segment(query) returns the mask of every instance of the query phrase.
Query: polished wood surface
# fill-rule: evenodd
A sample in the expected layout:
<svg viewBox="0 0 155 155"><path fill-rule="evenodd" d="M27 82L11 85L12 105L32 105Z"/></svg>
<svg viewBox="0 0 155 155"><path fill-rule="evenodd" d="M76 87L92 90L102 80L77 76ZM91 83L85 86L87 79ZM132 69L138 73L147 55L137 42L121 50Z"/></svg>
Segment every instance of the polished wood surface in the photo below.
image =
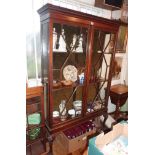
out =
<svg viewBox="0 0 155 155"><path fill-rule="evenodd" d="M87 112L89 90L92 83L90 83L91 71L93 65L92 59L93 55L94 37L95 33L94 30L103 31L105 35L106 33L114 35L114 45L116 45L117 38L116 36L121 22L111 20L91 15L60 7L48 4L39 9L38 12L40 14L41 28L42 55L42 80L43 84L47 86L46 88L47 94L46 93L47 101L47 112L46 127L49 133L49 141L51 145L54 140L52 136L65 129L70 128L78 124L94 119L95 117L103 115L106 119L108 115L107 109L109 93L111 82L111 78L113 61L115 56L115 46L113 52L109 53L111 55L110 64L108 64L109 69L109 73L107 77L108 78L101 82L94 81L96 91L100 90L99 86L103 83L107 83L107 90L105 95L104 104L99 110L95 110L91 112ZM64 24L82 28L86 28L88 33L88 38L86 44L86 58L85 75L85 79L84 83L82 87L82 114L76 118L63 121L59 123L53 123L53 117L52 113L54 110L54 93L57 91L53 89L53 79L54 81L53 72L53 42L53 25L58 22L61 26ZM73 92L77 87L72 86ZM95 97L98 97L96 92ZM99 64L102 65L101 61ZM96 87L97 84L98 90ZM52 152L52 146L51 149ZM102 51L104 54L103 50ZM70 55L70 50L69 53ZM65 88L60 88L63 89Z"/></svg>
<svg viewBox="0 0 155 155"><path fill-rule="evenodd" d="M27 87L26 90L26 97L27 99L30 98L37 96L39 96L43 94L43 86L39 86L35 87Z"/></svg>
<svg viewBox="0 0 155 155"><path fill-rule="evenodd" d="M48 121L47 119L46 123L47 127L51 133L59 132L60 131L64 128L69 128L75 125L75 124L83 122L93 118L100 115L104 115L107 114L107 107L104 107L104 110L102 109L98 111L92 112L91 113L86 115L87 105L87 100L89 85L90 74L92 62L92 55L93 43L94 29L97 29L112 33L117 34L119 28L120 22L98 17L80 12L56 6L50 4L46 4L46 5L39 9L38 12L40 15L41 24L43 28L41 28L42 31L44 27L44 31L41 32L43 40L43 46L45 47L43 50L43 56L46 52L48 56L48 81L48 94L47 99L48 97L47 114ZM86 58L86 71L85 82L83 90L83 98L82 117L80 118L74 119L70 121L62 122L61 124L57 125L53 125L51 117L52 117L51 114L53 110L54 101L53 96L53 75L52 71L53 65L53 54L52 44L53 22L57 22L57 21L60 23L64 23L88 28L88 37L86 53L87 53ZM105 102L105 106L107 106L108 99L108 95L111 82L111 76L110 74L108 81L107 92ZM109 67L110 71L109 71L111 75L111 67ZM114 58L114 54L112 54L112 59L113 59ZM46 34L45 31L46 28L48 31ZM112 65L112 60L111 61L110 66Z"/></svg>
<svg viewBox="0 0 155 155"><path fill-rule="evenodd" d="M128 92L128 86L122 84L118 84L118 85L111 86L110 91L115 93L118 94L123 94L127 92Z"/></svg>
<svg viewBox="0 0 155 155"><path fill-rule="evenodd" d="M67 19L67 17L71 19L72 22L73 17L79 18L77 19L78 21L80 17L80 22L83 18L85 20L84 22L85 24L85 21L89 21L89 23L93 22L100 23L106 22L115 29L113 30L117 30L117 27L111 25L115 24L113 25L118 25L119 27L120 23L122 25L126 25L128 24L120 21L119 21L108 19L92 15L84 13L69 9L65 8L64 8L50 4L47 4L45 5L38 10L38 14L39 13L41 17L41 21L44 21L50 17L56 15L54 14L58 14L59 17L59 14L64 15L68 15L66 16ZM71 17L69 16L72 15ZM63 18L62 19L63 21Z"/></svg>
<svg viewBox="0 0 155 155"><path fill-rule="evenodd" d="M111 86L110 90L110 94L111 102L116 105L116 109L114 113L114 117L116 120L119 119L120 114L121 115L120 111L120 107L124 105L128 97L128 86L120 84L116 85Z"/></svg>

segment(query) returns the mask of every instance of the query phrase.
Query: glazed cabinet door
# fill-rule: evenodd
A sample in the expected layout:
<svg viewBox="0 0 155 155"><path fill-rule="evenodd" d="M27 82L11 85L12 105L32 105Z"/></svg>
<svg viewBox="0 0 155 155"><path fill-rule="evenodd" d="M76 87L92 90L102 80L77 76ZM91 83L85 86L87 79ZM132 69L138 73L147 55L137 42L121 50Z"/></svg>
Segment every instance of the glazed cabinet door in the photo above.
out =
<svg viewBox="0 0 155 155"><path fill-rule="evenodd" d="M50 112L49 116L53 126L56 126L60 124L68 121L82 116L83 93L84 88L85 84L85 80L87 52L88 32L88 26L83 26L80 24L70 23L66 22L54 21L52 24L52 59L51 64L52 62L51 75L51 89L50 108Z"/></svg>
<svg viewBox="0 0 155 155"><path fill-rule="evenodd" d="M106 91L110 84L111 80L110 70L111 70L112 61L114 54L115 36L117 35L113 32L112 32L99 28L94 28L93 31L93 36L92 49L90 54L91 56L90 72L88 79L88 96L87 101L86 114L89 114L96 111L100 110L105 111L107 110L107 106L108 98Z"/></svg>

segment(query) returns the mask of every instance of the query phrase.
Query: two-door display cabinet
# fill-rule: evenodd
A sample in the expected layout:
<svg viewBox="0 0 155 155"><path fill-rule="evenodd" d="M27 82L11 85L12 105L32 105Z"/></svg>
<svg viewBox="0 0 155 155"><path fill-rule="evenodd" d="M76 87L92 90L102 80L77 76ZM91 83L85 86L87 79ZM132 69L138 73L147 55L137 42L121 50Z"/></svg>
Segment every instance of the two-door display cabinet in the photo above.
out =
<svg viewBox="0 0 155 155"><path fill-rule="evenodd" d="M79 12L56 6L50 4L46 4L37 11L40 15L41 27L42 58L42 83L47 86L47 99L46 112L47 110L46 127L51 135L58 132L75 126L102 115L107 118L107 109L109 92L112 76L112 67L115 54L115 49L118 31L120 24L120 22L110 20Z"/></svg>

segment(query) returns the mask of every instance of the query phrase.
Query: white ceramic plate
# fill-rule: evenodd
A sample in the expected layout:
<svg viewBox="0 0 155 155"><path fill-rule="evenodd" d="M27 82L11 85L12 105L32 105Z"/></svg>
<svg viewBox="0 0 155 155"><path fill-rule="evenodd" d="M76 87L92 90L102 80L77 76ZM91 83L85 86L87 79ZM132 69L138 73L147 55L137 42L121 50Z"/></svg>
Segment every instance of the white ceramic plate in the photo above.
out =
<svg viewBox="0 0 155 155"><path fill-rule="evenodd" d="M71 65L67 65L63 70L63 75L66 81L67 79L67 81L70 80L74 82L77 80L77 72L78 72L75 66Z"/></svg>

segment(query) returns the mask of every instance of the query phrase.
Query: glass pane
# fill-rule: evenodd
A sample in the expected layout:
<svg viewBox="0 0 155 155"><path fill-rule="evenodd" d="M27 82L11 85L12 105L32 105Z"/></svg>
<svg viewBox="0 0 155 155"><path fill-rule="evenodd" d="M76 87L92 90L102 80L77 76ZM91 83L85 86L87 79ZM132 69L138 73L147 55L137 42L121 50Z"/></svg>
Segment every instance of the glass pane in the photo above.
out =
<svg viewBox="0 0 155 155"><path fill-rule="evenodd" d="M95 30L94 35L94 41L92 59L91 73L90 82L95 82L97 80L106 80L108 77L108 69L111 61L111 57L114 49L114 47L109 45L111 44L110 43L113 45L115 45L110 42L115 42L114 41L114 34L97 30Z"/></svg>
<svg viewBox="0 0 155 155"><path fill-rule="evenodd" d="M27 56L27 65L28 79L36 78L36 74L35 59L35 49L34 45L33 36L30 34L26 36L26 46L27 54L26 52Z"/></svg>
<svg viewBox="0 0 155 155"><path fill-rule="evenodd" d="M48 42L48 36L49 38L48 33L49 35L48 28L48 23L44 23L46 24L42 24L41 29L42 27L42 58L41 63L42 77L42 81L43 83L47 81L48 77L48 73L49 59L49 54L48 56L49 52L48 54L49 49L49 45L47 44Z"/></svg>
<svg viewBox="0 0 155 155"><path fill-rule="evenodd" d="M54 23L53 28L53 79L54 81L53 82L55 83L66 80L68 81L72 81L74 83L78 83L79 81L79 77L83 77L84 79L85 68L86 52L87 32L87 28L85 28L74 26L68 25L66 24Z"/></svg>
<svg viewBox="0 0 155 155"><path fill-rule="evenodd" d="M73 118L81 116L82 106L82 92L83 87L82 86L78 86L76 87L70 87L63 89L57 90L53 92L53 97L54 105L53 109L54 109L52 114L50 115L53 115L53 124L56 124L62 122L60 121L65 121L69 119L73 119Z"/></svg>
<svg viewBox="0 0 155 155"><path fill-rule="evenodd" d="M92 83L90 84L88 89L89 91L88 90L87 108L87 113L92 112L98 110L102 108L104 108L105 98L105 89L107 86L107 82L102 82L98 83Z"/></svg>
<svg viewBox="0 0 155 155"><path fill-rule="evenodd" d="M106 53L110 53L114 52L114 34L111 33L98 30L95 30L94 35L94 42L93 49L94 53L102 53L102 52Z"/></svg>
<svg viewBox="0 0 155 155"><path fill-rule="evenodd" d="M86 28L83 28L75 26L68 25L64 24L54 23L53 26L53 51L56 52L67 52L71 51L74 52L81 53L85 52L86 49L85 49L87 38L87 32Z"/></svg>
<svg viewBox="0 0 155 155"><path fill-rule="evenodd" d="M104 54L102 64L101 76L103 79L108 80L109 72L109 70L111 58L112 55L110 54Z"/></svg>
<svg viewBox="0 0 155 155"><path fill-rule="evenodd" d="M98 109L104 108L105 98L105 89L107 86L108 81L109 77L109 71L112 55L114 51L114 39L115 35L109 32L105 32L101 30L97 30L97 28L94 32L94 41L92 57L91 71L91 75L89 81L89 86L90 88L88 90L88 98L87 102L88 104L87 108L87 112L91 112L95 110L100 110Z"/></svg>
<svg viewBox="0 0 155 155"><path fill-rule="evenodd" d="M37 62L38 74L38 78L41 78L41 47L40 34L39 32L36 32L35 36L36 38L36 48L37 58Z"/></svg>
<svg viewBox="0 0 155 155"><path fill-rule="evenodd" d="M87 28L82 28L84 27L70 25L66 24L54 23L53 26L53 99L54 105L53 109L54 113L52 113L53 117L53 123L57 123L63 121L65 121L72 118L77 117L81 115L82 103L82 97L84 81L85 74L86 58L86 52L87 32Z"/></svg>

